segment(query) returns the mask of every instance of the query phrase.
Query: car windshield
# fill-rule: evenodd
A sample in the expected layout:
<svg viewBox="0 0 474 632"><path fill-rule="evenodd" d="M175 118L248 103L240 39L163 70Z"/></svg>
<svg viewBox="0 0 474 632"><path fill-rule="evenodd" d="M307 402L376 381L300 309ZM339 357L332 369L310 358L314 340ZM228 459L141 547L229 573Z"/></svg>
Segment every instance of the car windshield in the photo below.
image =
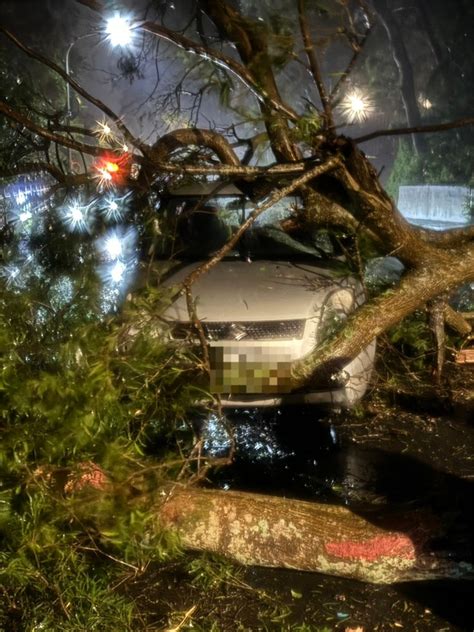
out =
<svg viewBox="0 0 474 632"><path fill-rule="evenodd" d="M157 253L160 258L194 261L205 260L224 245L255 209L255 205L242 195L214 195L209 197L177 196L170 197L161 208L160 237ZM227 258L290 260L320 259L335 256L333 245L327 234L319 232L306 232L297 235L284 232L281 226L282 222L295 214L302 206L301 198L294 196L283 198L262 214L244 234L231 251L227 254Z"/></svg>

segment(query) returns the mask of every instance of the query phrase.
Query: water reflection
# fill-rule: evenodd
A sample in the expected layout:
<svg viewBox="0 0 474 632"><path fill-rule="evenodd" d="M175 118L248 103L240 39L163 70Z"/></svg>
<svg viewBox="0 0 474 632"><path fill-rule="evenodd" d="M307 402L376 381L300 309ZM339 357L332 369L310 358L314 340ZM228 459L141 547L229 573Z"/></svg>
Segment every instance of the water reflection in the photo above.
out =
<svg viewBox="0 0 474 632"><path fill-rule="evenodd" d="M226 489L230 487L252 491L281 494L302 498L332 499L337 482L334 475L340 450L336 430L326 416L324 424L315 407L289 407L265 409L225 409L225 420L220 420L214 413L202 421L201 434L205 451L208 456L221 457L229 454L233 438L234 444L234 461L232 465L216 473L213 480L214 484Z"/></svg>

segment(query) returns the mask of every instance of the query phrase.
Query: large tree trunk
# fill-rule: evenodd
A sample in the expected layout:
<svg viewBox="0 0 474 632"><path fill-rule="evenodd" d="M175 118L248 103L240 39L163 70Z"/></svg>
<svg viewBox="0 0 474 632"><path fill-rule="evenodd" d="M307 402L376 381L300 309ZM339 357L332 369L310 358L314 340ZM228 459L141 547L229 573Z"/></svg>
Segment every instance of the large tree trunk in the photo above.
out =
<svg viewBox="0 0 474 632"><path fill-rule="evenodd" d="M161 497L157 506L157 515L161 525L177 531L186 547L229 556L242 564L281 567L325 573L380 584L393 582L455 577L472 573L470 565L433 557L425 548L429 539L438 529L436 520L429 514L413 510L400 513L372 513L362 516L345 507L233 491L229 492L174 486L165 498Z"/></svg>

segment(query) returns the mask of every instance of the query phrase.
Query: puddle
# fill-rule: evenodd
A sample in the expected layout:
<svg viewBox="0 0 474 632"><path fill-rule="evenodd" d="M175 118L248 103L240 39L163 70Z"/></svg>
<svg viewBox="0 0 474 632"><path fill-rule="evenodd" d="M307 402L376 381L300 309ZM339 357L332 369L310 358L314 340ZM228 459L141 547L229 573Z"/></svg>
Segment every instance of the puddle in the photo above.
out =
<svg viewBox="0 0 474 632"><path fill-rule="evenodd" d="M335 428L330 424L322 424L317 415L308 407L293 409L269 409L226 410L224 424L214 414L202 422L202 435L207 455L216 457L228 455L231 447L230 433L232 433L234 444L234 461L232 465L221 470L213 476L212 483L223 489L235 489L324 501L335 500L333 488L336 484L335 467L341 452Z"/></svg>

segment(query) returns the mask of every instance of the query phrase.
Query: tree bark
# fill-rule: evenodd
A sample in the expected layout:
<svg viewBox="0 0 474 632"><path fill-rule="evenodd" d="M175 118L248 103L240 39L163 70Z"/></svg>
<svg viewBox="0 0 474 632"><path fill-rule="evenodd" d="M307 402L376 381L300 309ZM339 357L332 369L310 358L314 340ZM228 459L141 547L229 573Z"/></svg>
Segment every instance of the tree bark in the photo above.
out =
<svg viewBox="0 0 474 632"><path fill-rule="evenodd" d="M427 542L440 530L437 522L430 514L412 510L401 513L372 513L361 516L345 507L232 491L228 492L173 486L165 496L159 497L156 506L156 515L160 526L177 531L185 547L225 555L243 564L289 568L345 577L378 584L463 576L472 573L472 567L466 563L458 563L434 557L427 548Z"/></svg>
<svg viewBox="0 0 474 632"><path fill-rule="evenodd" d="M283 102L277 86L271 61L268 54L267 39L265 31L248 20L224 0L199 0L199 4L213 22L221 35L234 43L247 70L253 75L255 83L260 86L263 92L271 99L270 103L260 103L261 111L274 154L279 161L295 161L301 159L302 155L300 150L291 139L290 129L288 125L288 116L280 112L280 108L275 109L275 104Z"/></svg>

